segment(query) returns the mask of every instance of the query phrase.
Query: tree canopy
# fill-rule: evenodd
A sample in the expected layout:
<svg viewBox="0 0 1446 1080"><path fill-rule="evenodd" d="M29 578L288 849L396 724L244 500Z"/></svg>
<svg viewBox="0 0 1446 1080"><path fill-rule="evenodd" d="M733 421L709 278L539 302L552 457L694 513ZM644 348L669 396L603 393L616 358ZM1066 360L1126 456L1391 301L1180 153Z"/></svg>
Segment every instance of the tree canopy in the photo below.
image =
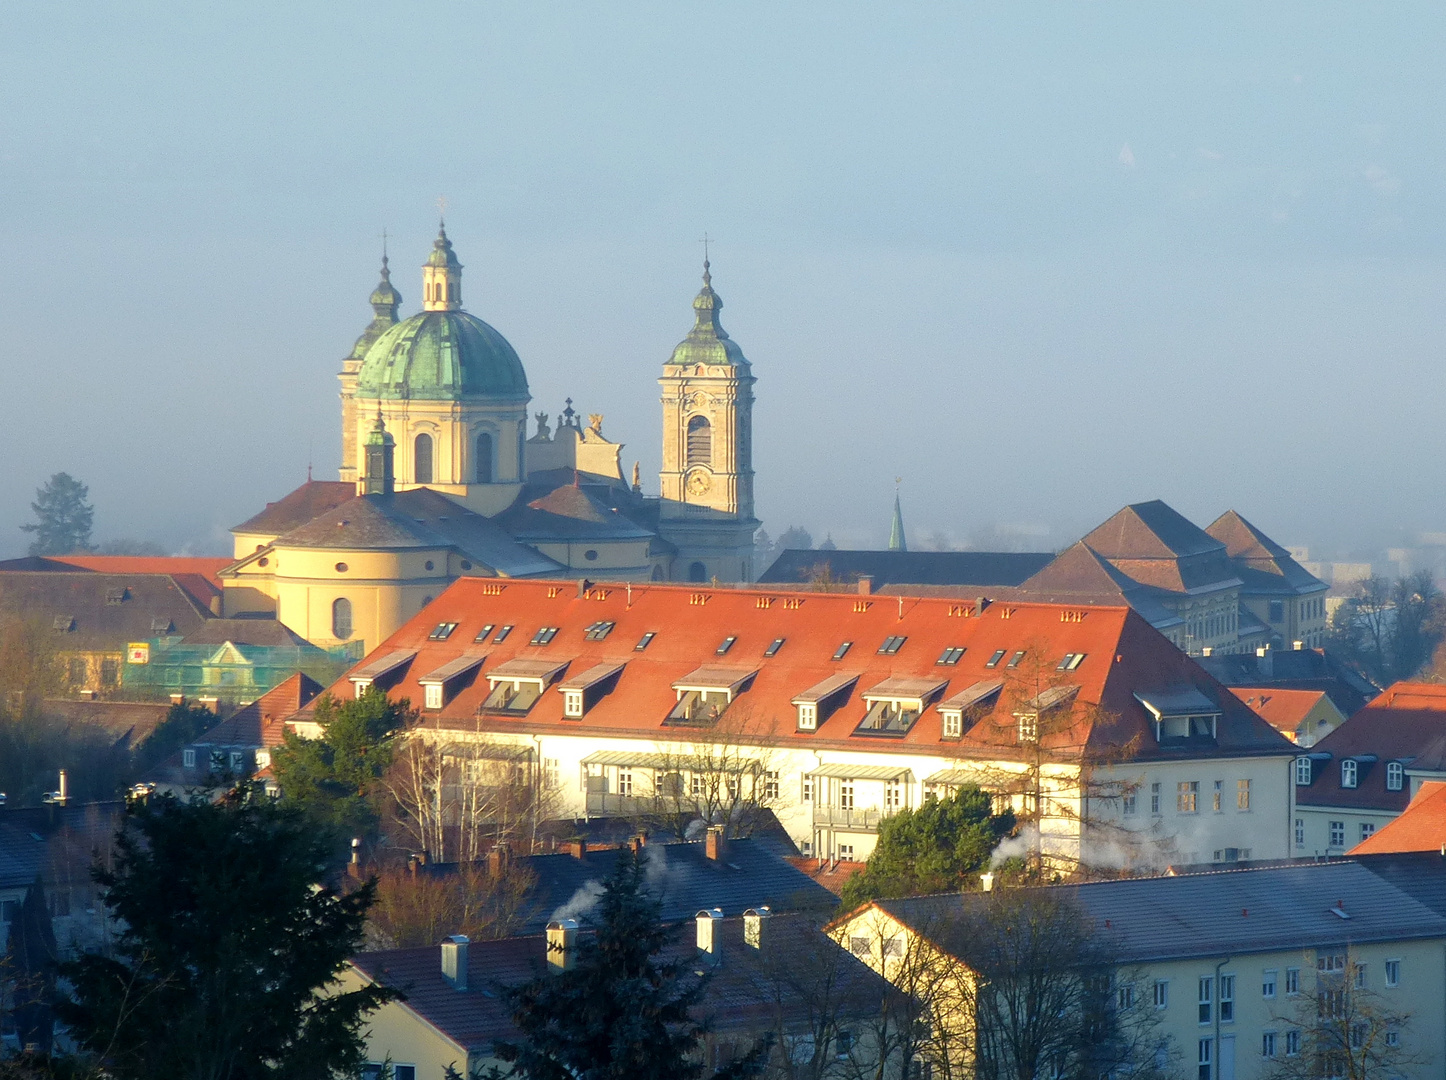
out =
<svg viewBox="0 0 1446 1080"><path fill-rule="evenodd" d="M21 529L34 535L29 548L30 556L59 555L90 550L94 508L87 502L89 487L64 472L53 475L37 492L36 501L31 504L36 517L36 522L20 525Z"/></svg>
<svg viewBox="0 0 1446 1080"><path fill-rule="evenodd" d="M395 735L416 718L408 700L391 701L384 692L372 686L356 700L339 701L328 694L318 701L313 717L322 730L320 739L306 739L288 730L283 745L273 752L273 768L285 800L342 838L371 835L378 825L385 789L382 781L394 754Z"/></svg>
<svg viewBox="0 0 1446 1080"><path fill-rule="evenodd" d="M114 1080L151 1080L157 1076L203 1080L284 1080L355 1076L365 1053L359 1030L367 1013L395 995L376 985L348 992L325 992L361 941L372 885L343 896L320 884L331 852L300 811L274 802L258 787L244 783L218 803L159 797L133 804L117 837L115 870L94 872L118 931L112 955L87 954L59 969L73 989L56 1011L78 1041Z"/></svg>
<svg viewBox="0 0 1446 1080"><path fill-rule="evenodd" d="M163 761L177 750L198 738L217 723L217 715L205 706L177 703L170 707L165 717L136 748L135 759L137 769L143 773Z"/></svg>
<svg viewBox="0 0 1446 1080"><path fill-rule="evenodd" d="M574 967L502 990L521 1038L496 1044L497 1055L512 1065L511 1074L525 1080L696 1080L708 1074L714 1080L738 1080L759 1073L769 1047L766 1042L722 1069L708 1073L698 1051L706 1028L691 1016L706 987L706 980L692 976L691 966L658 958L670 934L659 918L660 901L645 889L643 864L636 852L625 851L602 888L593 933L579 936Z"/></svg>
<svg viewBox="0 0 1446 1080"><path fill-rule="evenodd" d="M1331 651L1359 668L1364 674L1383 687L1396 680L1413 678L1421 671L1446 636L1446 598L1438 591L1429 570L1391 580L1376 575L1358 583L1333 615L1327 644Z"/></svg>
<svg viewBox="0 0 1446 1080"><path fill-rule="evenodd" d="M843 907L852 908L873 899L958 890L987 865L994 848L1015 826L1013 814L994 815L990 796L975 785L961 786L950 798L930 800L916 810L905 809L881 821L877 844L864 869L845 882L841 894Z"/></svg>

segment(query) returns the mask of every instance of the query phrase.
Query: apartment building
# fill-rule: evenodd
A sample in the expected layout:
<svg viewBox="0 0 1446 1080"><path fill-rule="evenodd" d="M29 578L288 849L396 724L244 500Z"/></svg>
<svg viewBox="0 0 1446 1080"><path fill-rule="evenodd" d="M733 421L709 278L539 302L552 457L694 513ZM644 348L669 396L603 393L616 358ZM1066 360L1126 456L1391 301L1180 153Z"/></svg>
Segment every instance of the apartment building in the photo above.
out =
<svg viewBox="0 0 1446 1080"><path fill-rule="evenodd" d="M1322 1017L1347 1010L1384 1046L1416 1061L1391 1073L1405 1077L1438 1076L1446 1053L1446 919L1363 865L1341 862L1110 881L1021 891L1075 907L1114 960L1113 985L1107 990L1121 1018L1138 1034L1137 1062L1205 1080L1256 1080L1300 1054L1309 1054ZM919 983L920 957L943 960L957 970L950 987L967 987L973 977L967 915L987 902L982 893L874 901L836 921L829 929L840 943L895 983ZM972 1031L955 1018L954 1051L965 1058L971 1051ZM977 996L955 990L938 996L941 1006L954 1011ZM1435 868L1436 887L1446 881L1446 863ZM1400 1025L1384 1023L1386 1017L1410 1014ZM1348 1022L1347 1041L1357 1038L1357 1029ZM946 985L936 972L927 985Z"/></svg>
<svg viewBox="0 0 1446 1080"><path fill-rule="evenodd" d="M1044 853L1061 863L1164 863L1280 858L1290 853L1292 745L1130 608L728 588L461 579L329 689L333 695L360 694L374 686L421 709L416 735L504 757L554 795L559 814L649 817L682 807L708 820L733 820L744 805L770 808L805 854L855 861L869 856L884 818L967 783L978 783L1027 820L1038 819ZM291 722L303 734L316 732L305 708Z"/></svg>

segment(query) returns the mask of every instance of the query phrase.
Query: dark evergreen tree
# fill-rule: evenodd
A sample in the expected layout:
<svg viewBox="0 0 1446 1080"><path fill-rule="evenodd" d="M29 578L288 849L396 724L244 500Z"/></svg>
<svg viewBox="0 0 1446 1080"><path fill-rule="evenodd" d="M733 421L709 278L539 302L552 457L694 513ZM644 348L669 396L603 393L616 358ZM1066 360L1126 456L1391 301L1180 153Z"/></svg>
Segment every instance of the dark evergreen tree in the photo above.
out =
<svg viewBox="0 0 1446 1080"><path fill-rule="evenodd" d="M89 488L63 471L52 476L37 492L37 499L31 505L36 517L36 522L19 526L22 530L35 535L28 551L32 555L61 555L90 550L93 509L87 501Z"/></svg>
<svg viewBox="0 0 1446 1080"><path fill-rule="evenodd" d="M1016 825L1013 814L993 815L990 795L977 787L968 785L960 787L951 798L930 800L917 810L903 810L881 821L878 842L864 869L846 881L840 894L844 908L852 908L874 899L959 890L988 864L994 848Z"/></svg>
<svg viewBox="0 0 1446 1080"><path fill-rule="evenodd" d="M120 928L112 956L89 954L60 968L73 993L57 1004L57 1015L114 1080L302 1080L357 1076L365 1048L359 1032L367 1013L396 995L376 986L345 992L326 989L361 943L372 884L342 896L321 884L331 851L301 811L274 802L258 787L243 783L217 803L161 797L133 805L117 838L114 871L96 870L110 914Z"/></svg>
<svg viewBox="0 0 1446 1080"><path fill-rule="evenodd" d="M6 954L0 970L0 982L8 984L11 1003L10 1019L20 1047L45 1056L51 1052L53 1035L52 1001L54 994L57 953L51 918L42 882L38 877L27 891L16 920L11 923Z"/></svg>
<svg viewBox="0 0 1446 1080"><path fill-rule="evenodd" d="M393 758L395 734L408 726L416 717L407 700L390 701L384 692L373 686L356 700L338 701L328 695L318 701L313 717L323 730L320 739L305 739L288 730L282 746L273 753L273 768L285 800L306 812L316 823L331 831L333 840L371 835L377 827L384 794L383 778Z"/></svg>
<svg viewBox="0 0 1446 1080"><path fill-rule="evenodd" d="M217 723L217 715L207 707L175 704L170 707L165 717L137 747L135 753L135 765L142 774L206 732Z"/></svg>
<svg viewBox="0 0 1446 1080"><path fill-rule="evenodd" d="M692 965L659 958L671 934L659 920L660 902L644 888L643 864L635 852L625 852L603 887L594 922L595 933L579 935L575 965L569 970L546 974L520 986L501 989L521 1038L496 1043L496 1056L512 1064L510 1075L529 1080L696 1080L707 1075L716 1080L736 1080L760 1073L770 1048L766 1040L728 1066L715 1071L707 1069L699 1052L707 1027L691 1015L702 999L708 981L693 974Z"/></svg>

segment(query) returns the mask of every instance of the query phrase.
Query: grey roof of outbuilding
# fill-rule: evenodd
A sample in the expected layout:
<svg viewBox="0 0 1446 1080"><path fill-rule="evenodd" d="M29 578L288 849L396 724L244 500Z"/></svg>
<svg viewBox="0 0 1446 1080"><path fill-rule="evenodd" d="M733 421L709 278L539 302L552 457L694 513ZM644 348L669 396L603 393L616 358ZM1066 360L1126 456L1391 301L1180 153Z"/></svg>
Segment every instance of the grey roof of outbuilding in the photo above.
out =
<svg viewBox="0 0 1446 1080"><path fill-rule="evenodd" d="M657 888L666 921L690 918L700 909L717 907L732 916L748 908L766 904L776 912L807 909L832 910L837 898L811 878L786 862L772 845L747 839L729 841L723 860L708 860L701 840L668 844L652 843L643 848L650 883ZM538 933L568 904L583 905L613 870L624 848L589 852L582 861L570 854L536 855L517 860L536 875L536 882L524 909L517 933Z"/></svg>
<svg viewBox="0 0 1446 1080"><path fill-rule="evenodd" d="M826 565L835 580L847 580L869 575L875 589L888 585L949 585L995 587L1019 585L1054 559L1053 553L984 552L969 551L919 552L884 550L835 550L785 549L758 579L759 583L796 583L808 581L818 568Z"/></svg>
<svg viewBox="0 0 1446 1080"><path fill-rule="evenodd" d="M1312 948L1338 948L1350 944L1446 937L1446 918L1357 863L1324 863L1055 886L1040 891L1078 905L1098 933L1111 937L1122 964ZM954 936L949 917L983 901L980 894L949 894L875 903L906 924L918 928L967 961L969 943ZM1349 918L1331 913L1339 901Z"/></svg>
<svg viewBox="0 0 1446 1080"><path fill-rule="evenodd" d="M168 574L115 574L92 572L17 571L0 573L0 617L40 620L48 630L54 627L52 641L58 651L122 651L128 642L147 640L161 636L185 635L199 631L211 615ZM68 629L56 625L56 620L70 620Z"/></svg>
<svg viewBox="0 0 1446 1080"><path fill-rule="evenodd" d="M1446 858L1436 852L1408 852L1400 853L1358 855L1353 858L1363 867L1439 915L1446 917Z"/></svg>

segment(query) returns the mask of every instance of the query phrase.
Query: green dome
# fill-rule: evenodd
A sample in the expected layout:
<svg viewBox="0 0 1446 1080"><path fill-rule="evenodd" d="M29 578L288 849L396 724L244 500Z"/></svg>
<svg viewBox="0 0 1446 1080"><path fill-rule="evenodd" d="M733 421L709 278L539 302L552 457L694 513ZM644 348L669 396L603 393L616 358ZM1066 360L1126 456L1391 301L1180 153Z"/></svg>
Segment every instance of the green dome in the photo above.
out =
<svg viewBox="0 0 1446 1080"><path fill-rule="evenodd" d="M695 313L695 325L686 338L674 349L669 364L686 366L700 364L719 366L749 367L749 363L738 346L721 326L717 316L724 303L712 288L708 261L704 262L703 288L693 302Z"/></svg>
<svg viewBox="0 0 1446 1080"><path fill-rule="evenodd" d="M526 375L518 355L508 341L491 326L464 311L422 311L390 328L369 348L358 372L357 396L382 399L452 400L487 395L516 397L528 395Z"/></svg>

